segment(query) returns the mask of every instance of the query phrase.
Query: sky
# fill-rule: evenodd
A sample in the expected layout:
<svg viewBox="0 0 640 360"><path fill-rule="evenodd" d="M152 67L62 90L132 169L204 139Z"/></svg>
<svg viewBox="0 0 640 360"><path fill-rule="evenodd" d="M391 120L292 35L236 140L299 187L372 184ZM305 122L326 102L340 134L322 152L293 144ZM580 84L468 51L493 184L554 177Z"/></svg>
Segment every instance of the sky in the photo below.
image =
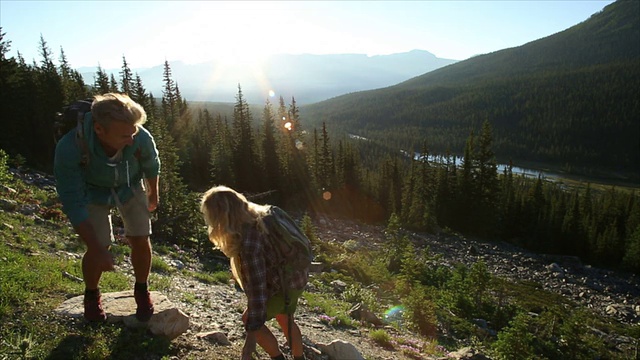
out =
<svg viewBox="0 0 640 360"><path fill-rule="evenodd" d="M11 42L7 57L16 57L19 52L28 63L41 61L39 42L42 36L57 63L62 49L72 69L100 66L104 69L121 68L124 56L131 69L147 68L168 62L181 61L191 64L214 60L238 64L259 62L262 58L274 54L365 54L371 56L406 52L417 49L428 51L440 58L459 60L516 46L554 34L586 20L612 2L608 0L535 0L510 0L346 1L151 1L80 0L58 1L0 0L0 23L5 41Z"/></svg>

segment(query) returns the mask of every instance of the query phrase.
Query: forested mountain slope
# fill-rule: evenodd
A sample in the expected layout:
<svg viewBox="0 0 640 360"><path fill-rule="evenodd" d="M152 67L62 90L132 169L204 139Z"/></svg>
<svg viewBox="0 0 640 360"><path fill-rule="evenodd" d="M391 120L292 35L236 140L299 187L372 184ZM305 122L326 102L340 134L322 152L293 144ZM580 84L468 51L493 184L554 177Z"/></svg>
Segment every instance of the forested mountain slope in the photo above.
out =
<svg viewBox="0 0 640 360"><path fill-rule="evenodd" d="M587 20L560 33L517 47L475 57L428 73L391 87L350 94L311 105L301 107L301 114L312 127L325 122L329 128L385 142L389 147L406 149L409 145L418 150L425 141L430 151L461 153L468 134L473 128L477 132L483 120L489 120L494 130L494 149L499 161L533 162L577 172L637 177L640 160L640 54L640 2L619 0Z"/></svg>

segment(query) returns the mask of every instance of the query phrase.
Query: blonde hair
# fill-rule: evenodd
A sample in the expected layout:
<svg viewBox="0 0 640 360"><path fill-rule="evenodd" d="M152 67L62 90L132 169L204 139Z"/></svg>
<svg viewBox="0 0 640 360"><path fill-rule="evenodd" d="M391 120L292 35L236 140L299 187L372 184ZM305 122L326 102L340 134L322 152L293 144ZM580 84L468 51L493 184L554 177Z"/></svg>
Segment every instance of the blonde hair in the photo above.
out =
<svg viewBox="0 0 640 360"><path fill-rule="evenodd" d="M229 258L237 256L240 250L242 237L243 228L256 224L262 233L268 233L261 218L266 214L269 206L256 204L247 200L245 196L230 188L225 186L215 186L205 192L202 198L200 209L208 226L208 234L209 240Z"/></svg>
<svg viewBox="0 0 640 360"><path fill-rule="evenodd" d="M105 93L107 94L95 96L92 105L91 111L94 122L106 127L113 121L118 121L133 125L139 126L145 123L147 119L146 113L143 107L134 101L126 94L112 93Z"/></svg>
<svg viewBox="0 0 640 360"><path fill-rule="evenodd" d="M255 224L260 232L267 233L262 217L266 214L269 206L256 204L247 200L245 196L232 189L225 186L215 186L208 190L202 197L200 209L208 226L208 239L229 258L232 272L238 284L244 289L242 278L242 270L238 260L242 244L242 233L245 228Z"/></svg>

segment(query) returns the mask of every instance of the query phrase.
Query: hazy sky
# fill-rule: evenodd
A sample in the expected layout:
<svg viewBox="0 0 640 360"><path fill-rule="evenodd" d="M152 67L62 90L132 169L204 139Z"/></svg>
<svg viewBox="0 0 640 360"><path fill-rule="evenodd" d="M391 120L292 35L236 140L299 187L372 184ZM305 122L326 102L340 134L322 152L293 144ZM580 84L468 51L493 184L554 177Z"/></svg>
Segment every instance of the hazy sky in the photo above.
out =
<svg viewBox="0 0 640 360"><path fill-rule="evenodd" d="M415 49L426 50L441 58L463 60L473 56L520 45L562 31L587 19L614 1L596 0L480 1L285 1L279 2L253 1L56 1L0 0L0 25L7 41L11 41L11 50L6 56L16 56L19 51L28 63L40 61L39 42L41 34L58 61L61 46L72 68L101 65L105 69L120 68L124 54L131 68L142 68L160 64L166 60L193 63L216 59L242 63L258 60L262 56L276 53L309 54L350 53L377 55L405 52Z"/></svg>

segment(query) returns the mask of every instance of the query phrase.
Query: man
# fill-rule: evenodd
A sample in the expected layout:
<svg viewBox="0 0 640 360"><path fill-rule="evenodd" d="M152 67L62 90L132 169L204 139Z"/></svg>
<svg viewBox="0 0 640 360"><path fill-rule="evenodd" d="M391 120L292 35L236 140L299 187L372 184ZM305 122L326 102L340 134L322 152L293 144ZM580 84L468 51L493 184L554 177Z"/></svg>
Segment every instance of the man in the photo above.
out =
<svg viewBox="0 0 640 360"><path fill-rule="evenodd" d="M81 138L77 139L75 128L62 138L55 147L54 172L57 182L56 188L65 213L79 236L87 248L82 260L82 269L85 286L84 303L84 317L89 321L106 321L106 315L102 307L99 283L102 273L114 269L113 258L109 251L113 238L110 212L113 207L117 208L123 220L126 238L131 248L131 260L135 274L134 297L137 305L136 316L139 321L148 321L153 314L154 308L148 289L148 281L151 265L151 246L149 238L151 231L150 213L156 209L159 201L158 187L160 163L156 146L152 135L142 126L146 120L146 113L142 106L123 94L110 93L94 97L90 112L85 115Z"/></svg>

